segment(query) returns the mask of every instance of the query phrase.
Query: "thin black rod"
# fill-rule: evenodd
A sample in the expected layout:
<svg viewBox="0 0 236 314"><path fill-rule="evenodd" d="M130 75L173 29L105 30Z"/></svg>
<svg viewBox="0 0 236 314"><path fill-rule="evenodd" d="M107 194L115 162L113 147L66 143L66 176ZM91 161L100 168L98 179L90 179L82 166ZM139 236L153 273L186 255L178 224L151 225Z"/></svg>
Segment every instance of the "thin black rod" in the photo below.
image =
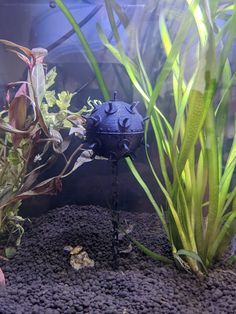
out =
<svg viewBox="0 0 236 314"><path fill-rule="evenodd" d="M49 52L57 47L72 36L75 32L75 31L76 30L72 29L69 31L61 37L51 44L46 48ZM79 27L82 27L90 21L97 13L103 6L101 5L97 6L80 22L78 23Z"/></svg>
<svg viewBox="0 0 236 314"><path fill-rule="evenodd" d="M113 261L113 269L118 269L119 265L119 237L118 239L119 231L119 221L118 200L118 161L112 161L112 181L113 179L112 186L112 215L113 235L112 241Z"/></svg>

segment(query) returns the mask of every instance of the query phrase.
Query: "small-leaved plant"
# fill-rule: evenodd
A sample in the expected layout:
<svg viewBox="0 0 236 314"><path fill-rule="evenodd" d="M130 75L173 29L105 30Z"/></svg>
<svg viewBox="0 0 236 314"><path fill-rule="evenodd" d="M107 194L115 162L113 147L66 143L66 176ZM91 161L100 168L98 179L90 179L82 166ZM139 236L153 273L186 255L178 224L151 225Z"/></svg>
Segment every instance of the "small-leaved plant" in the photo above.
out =
<svg viewBox="0 0 236 314"><path fill-rule="evenodd" d="M15 251L15 247L19 246L24 231L23 227L24 219L18 214L20 206L23 200L33 196L55 194L62 189L61 179L76 170L83 162L92 160L90 152L82 150L82 144L74 151L68 155L67 151L74 134L84 139L84 120L81 116L81 112L70 112L70 106L71 100L74 94L67 91L63 91L57 94L53 89L56 77L56 68L53 68L46 74L44 61L47 51L41 48L29 49L5 40L0 40L0 42L8 47L21 59L25 62L28 68L28 77L26 81L15 82L7 84L6 103L0 114L0 237L7 256L11 257ZM60 155L65 159L65 166L61 169L57 169L57 174L43 179L41 175L52 166ZM16 93L12 96L12 88L18 88ZM63 133L63 129L69 129ZM77 162L73 163L77 156ZM87 110L83 107L82 111Z"/></svg>

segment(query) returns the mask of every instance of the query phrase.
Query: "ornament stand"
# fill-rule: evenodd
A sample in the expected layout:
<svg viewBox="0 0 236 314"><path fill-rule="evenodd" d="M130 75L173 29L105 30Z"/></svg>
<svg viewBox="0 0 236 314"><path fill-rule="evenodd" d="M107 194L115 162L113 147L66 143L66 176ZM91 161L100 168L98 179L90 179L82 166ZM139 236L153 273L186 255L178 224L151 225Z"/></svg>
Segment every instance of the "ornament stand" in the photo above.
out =
<svg viewBox="0 0 236 314"><path fill-rule="evenodd" d="M89 146L88 147L94 151L94 155L101 156L111 160L112 166L112 221L113 229L112 240L113 262L113 268L116 269L119 267L119 222L118 199L118 161L128 156L133 156L135 151L142 142L144 133L144 125L145 119L139 113L136 108L137 103L130 104L116 99L116 92L114 92L114 99L97 105L93 104L93 109L89 116L86 117L86 140Z"/></svg>
<svg viewBox="0 0 236 314"><path fill-rule="evenodd" d="M120 214L118 208L118 162L119 161L116 160L112 161L112 212L112 218L113 232L112 242L113 262L113 269L118 269L119 267L119 230Z"/></svg>

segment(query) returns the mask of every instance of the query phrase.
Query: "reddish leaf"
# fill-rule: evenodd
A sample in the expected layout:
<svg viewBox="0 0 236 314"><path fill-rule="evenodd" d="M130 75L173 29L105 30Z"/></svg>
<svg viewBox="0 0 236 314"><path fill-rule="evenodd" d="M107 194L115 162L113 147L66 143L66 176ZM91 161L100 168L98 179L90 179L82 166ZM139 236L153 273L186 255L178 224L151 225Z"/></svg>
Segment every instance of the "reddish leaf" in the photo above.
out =
<svg viewBox="0 0 236 314"><path fill-rule="evenodd" d="M60 144L55 143L54 141L53 146L54 151L58 153L59 154L61 154L66 151L69 146L71 142L71 139L69 138L64 139Z"/></svg>
<svg viewBox="0 0 236 314"><path fill-rule="evenodd" d="M9 89L7 85L6 90L6 100L8 104L9 104L11 100L10 89L10 87Z"/></svg>
<svg viewBox="0 0 236 314"><path fill-rule="evenodd" d="M8 50L14 53L25 63L29 66L31 66L31 63L30 59L23 54L15 50L11 49Z"/></svg>
<svg viewBox="0 0 236 314"><path fill-rule="evenodd" d="M8 104L10 103L15 96L14 94L16 93L11 92L12 89L13 91L15 87L20 84L25 84L29 85L30 84L26 81L17 81L15 82L11 82L6 85L6 100Z"/></svg>
<svg viewBox="0 0 236 314"><path fill-rule="evenodd" d="M6 85L9 87L13 87L20 84L27 84L28 86L29 82L27 81L14 81L16 82L11 82Z"/></svg>
<svg viewBox="0 0 236 314"><path fill-rule="evenodd" d="M5 277L3 272L0 267L0 288L3 287L5 287Z"/></svg>
<svg viewBox="0 0 236 314"><path fill-rule="evenodd" d="M23 46L19 45L7 40L0 39L0 43L1 43L7 46L17 48L23 52L29 57L33 57L32 51L30 49Z"/></svg>
<svg viewBox="0 0 236 314"><path fill-rule="evenodd" d="M59 192L61 191L62 187L61 181L59 177L53 177L42 182L37 185L30 190L27 191L16 196L15 199L20 200L26 199L33 196L44 195L56 195L58 191Z"/></svg>
<svg viewBox="0 0 236 314"><path fill-rule="evenodd" d="M32 51L33 56L34 54L35 59L35 63L38 64L43 64L44 59L47 55L48 53L47 49L41 48L33 48Z"/></svg>
<svg viewBox="0 0 236 314"><path fill-rule="evenodd" d="M36 115L39 123L44 132L47 137L50 137L50 134L44 120L41 112L38 106L36 106L35 109Z"/></svg>
<svg viewBox="0 0 236 314"><path fill-rule="evenodd" d="M27 114L28 100L26 96L27 94L27 86L26 84L22 84L15 96L15 97L11 103L9 109L9 124L13 127L19 130L24 130L25 128L25 124L27 116ZM23 137L23 135L18 134L14 134L12 135L13 145L18 146Z"/></svg>
<svg viewBox="0 0 236 314"><path fill-rule="evenodd" d="M17 195L4 203L0 206L0 210L5 207L13 203L15 203L19 201L19 200L23 200L29 198L33 196L46 195L55 195L62 190L62 185L60 177L55 177L48 179L38 184L34 187L27 191Z"/></svg>
<svg viewBox="0 0 236 314"><path fill-rule="evenodd" d="M70 115L67 117L67 121L68 119L73 125L77 126L84 125L86 124L86 120L82 117L77 115Z"/></svg>
<svg viewBox="0 0 236 314"><path fill-rule="evenodd" d="M0 255L0 260L7 261L9 261L9 259L4 256ZM0 251L1 253L0 254L2 254L2 251L4 251L2 248Z"/></svg>
<svg viewBox="0 0 236 314"><path fill-rule="evenodd" d="M6 131L7 132L11 133L15 134L14 133L18 134L25 135L32 133L35 128L35 126L31 126L29 129L24 131L22 130L17 129L13 127L2 119L0 117L0 130Z"/></svg>
<svg viewBox="0 0 236 314"><path fill-rule="evenodd" d="M17 92L13 100L10 105L9 112L9 121L10 125L20 130L24 129L27 111L28 100L27 97L27 91L26 84L22 84L18 91Z"/></svg>
<svg viewBox="0 0 236 314"><path fill-rule="evenodd" d="M25 192L31 188L36 181L39 175L43 175L41 174L45 172L45 170L46 170L54 163L57 158L57 156L51 156L45 163L36 168L26 175L26 179L23 186L22 187L20 191L20 193Z"/></svg>
<svg viewBox="0 0 236 314"><path fill-rule="evenodd" d="M1 43L9 47L16 48L20 50L21 52L16 51L18 50L13 49L9 49L10 51L14 53L28 65L30 69L32 69L36 62L36 59L33 52L28 48L17 44L10 41L0 39L0 43Z"/></svg>

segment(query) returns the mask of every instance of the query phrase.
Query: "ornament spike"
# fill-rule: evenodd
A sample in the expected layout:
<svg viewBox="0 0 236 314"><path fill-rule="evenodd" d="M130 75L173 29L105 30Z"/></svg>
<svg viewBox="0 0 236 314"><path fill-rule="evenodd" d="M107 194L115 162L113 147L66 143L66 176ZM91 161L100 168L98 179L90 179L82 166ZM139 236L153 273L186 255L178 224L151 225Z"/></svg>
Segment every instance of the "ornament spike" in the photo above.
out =
<svg viewBox="0 0 236 314"><path fill-rule="evenodd" d="M101 118L100 120L100 116L94 116L96 117L93 116L88 119L91 119L94 126L96 127L99 125Z"/></svg>
<svg viewBox="0 0 236 314"><path fill-rule="evenodd" d="M151 118L148 116L147 116L143 118L143 122L147 121Z"/></svg>
<svg viewBox="0 0 236 314"><path fill-rule="evenodd" d="M139 101L135 101L137 102L133 102L131 105L130 109L133 111L136 106L138 105Z"/></svg>
<svg viewBox="0 0 236 314"><path fill-rule="evenodd" d="M93 143L89 145L89 149L93 149L96 148L97 144L98 143Z"/></svg>

